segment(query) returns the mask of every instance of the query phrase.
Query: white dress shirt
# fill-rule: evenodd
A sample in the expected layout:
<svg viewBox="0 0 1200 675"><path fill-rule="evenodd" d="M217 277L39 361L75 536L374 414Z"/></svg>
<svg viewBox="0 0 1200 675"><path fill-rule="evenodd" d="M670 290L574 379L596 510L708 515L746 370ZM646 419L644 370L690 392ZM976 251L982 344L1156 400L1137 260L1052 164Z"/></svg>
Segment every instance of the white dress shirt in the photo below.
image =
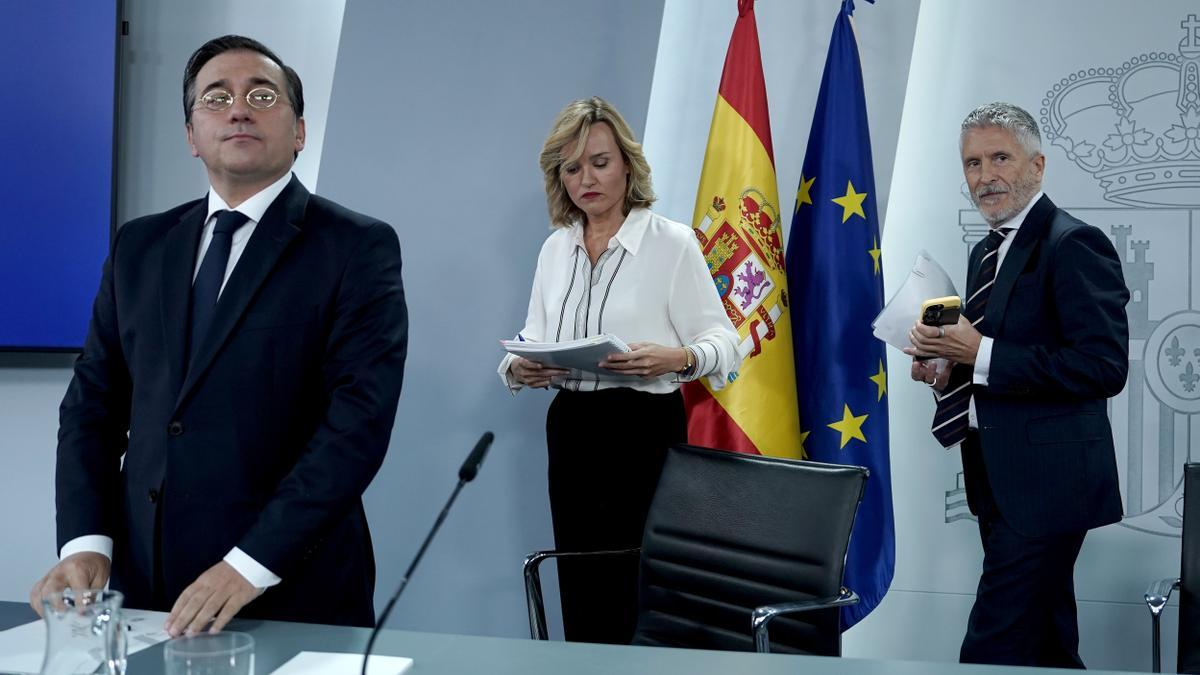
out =
<svg viewBox="0 0 1200 675"><path fill-rule="evenodd" d="M1012 218L996 226L998 228L1007 228L1011 230L1007 236L1001 243L997 251L997 264L996 273L998 277L1007 253L1011 247L1020 226L1034 205L1040 200L1044 193L1040 190L1026 205L1022 211ZM988 382L988 376L990 372L990 360L994 339L987 336L981 336L972 376L972 384L986 386ZM978 422L973 395L969 402L968 425L970 429L978 429Z"/></svg>
<svg viewBox="0 0 1200 675"><path fill-rule="evenodd" d="M546 239L538 259L525 325L518 335L527 341L562 341L609 333L629 342L650 342L669 347L689 346L697 356L696 366L689 379L707 376L712 389L722 388L743 359L738 350L738 335L728 317L691 228L658 215L643 207L632 210L593 266L584 243L582 222L555 231ZM556 388L589 391L625 386L652 393L670 393L680 387L680 376L670 373L633 382L569 378L553 382ZM516 357L510 354L501 361L497 372L513 393L523 387L508 371Z"/></svg>
<svg viewBox="0 0 1200 675"><path fill-rule="evenodd" d="M235 210L247 216L247 222L232 234L230 255L221 287L222 291L256 227L268 208L290 182L293 175L289 172L233 209L209 186L207 216L203 227L193 275L194 280L212 239L215 222L214 213L223 210ZM238 547L234 547L223 559L256 588L263 589L280 583L281 578L256 561ZM106 535L84 535L71 540L64 545L60 552L60 559L79 552L98 552L111 559L113 554L113 540Z"/></svg>

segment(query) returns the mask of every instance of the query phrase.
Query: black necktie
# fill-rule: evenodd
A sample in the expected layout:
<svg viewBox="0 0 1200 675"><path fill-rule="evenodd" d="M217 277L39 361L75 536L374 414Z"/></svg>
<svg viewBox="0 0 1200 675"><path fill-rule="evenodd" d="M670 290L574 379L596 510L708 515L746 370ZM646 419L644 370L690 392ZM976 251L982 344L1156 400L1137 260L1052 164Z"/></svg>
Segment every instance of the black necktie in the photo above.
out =
<svg viewBox="0 0 1200 675"><path fill-rule="evenodd" d="M212 238L194 282L192 289L190 317L190 339L189 354L193 356L208 330L214 315L230 254L233 233L248 220L248 216L236 211L219 210L215 214L217 218Z"/></svg>
<svg viewBox="0 0 1200 675"><path fill-rule="evenodd" d="M938 398L931 431L940 444L947 448L960 444L966 437L968 429L968 418L970 399L970 386L973 374L973 366L957 363L952 369L950 379L943 393ZM983 319L998 267L998 249L1013 228L1000 228L991 231L983 244L983 253L975 283L969 295L963 314L974 327Z"/></svg>

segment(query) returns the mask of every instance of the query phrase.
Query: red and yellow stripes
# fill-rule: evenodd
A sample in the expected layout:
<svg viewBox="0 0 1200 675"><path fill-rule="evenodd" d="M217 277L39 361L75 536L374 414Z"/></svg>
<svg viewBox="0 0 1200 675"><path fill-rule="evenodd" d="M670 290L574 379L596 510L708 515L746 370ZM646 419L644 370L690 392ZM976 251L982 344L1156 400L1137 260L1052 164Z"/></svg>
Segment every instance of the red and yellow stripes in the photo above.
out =
<svg viewBox="0 0 1200 675"><path fill-rule="evenodd" d="M689 418L689 439L692 443L742 452L789 457L803 457L796 401L790 316L787 308L786 275L783 258L781 219L774 167L765 85L752 0L739 0L739 15L731 38L715 107L693 218L693 226L733 324L738 328L744 360L737 378L716 392L705 382L690 383L685 389Z"/></svg>

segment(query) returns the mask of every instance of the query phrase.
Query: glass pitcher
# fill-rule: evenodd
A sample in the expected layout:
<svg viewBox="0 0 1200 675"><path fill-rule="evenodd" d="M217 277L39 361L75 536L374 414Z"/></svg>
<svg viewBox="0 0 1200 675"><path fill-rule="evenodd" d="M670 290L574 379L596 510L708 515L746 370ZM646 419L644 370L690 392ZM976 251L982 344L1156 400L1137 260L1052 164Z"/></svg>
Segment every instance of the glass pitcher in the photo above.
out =
<svg viewBox="0 0 1200 675"><path fill-rule="evenodd" d="M98 673L106 675L124 675L126 668L126 635L121 623L121 610L123 595L119 592L101 589L66 590L45 596L42 601L44 620L47 628L45 653L40 675L71 675L79 673Z"/></svg>

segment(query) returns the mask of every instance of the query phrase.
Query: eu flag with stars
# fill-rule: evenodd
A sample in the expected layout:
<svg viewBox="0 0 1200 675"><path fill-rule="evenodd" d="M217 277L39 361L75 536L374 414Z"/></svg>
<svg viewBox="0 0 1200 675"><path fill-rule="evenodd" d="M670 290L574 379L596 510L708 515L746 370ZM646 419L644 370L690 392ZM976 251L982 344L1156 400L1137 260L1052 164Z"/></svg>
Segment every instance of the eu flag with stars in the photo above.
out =
<svg viewBox="0 0 1200 675"><path fill-rule="evenodd" d="M852 22L853 0L843 0L833 31L805 156L786 252L787 279L794 325L793 337L802 444L808 458L818 461L865 466L870 472L848 551L844 585L861 596L860 603L842 608L843 631L861 620L881 601L893 577L895 553L888 442L888 404L885 346L872 335L872 321L884 303L879 228L861 63Z"/></svg>

